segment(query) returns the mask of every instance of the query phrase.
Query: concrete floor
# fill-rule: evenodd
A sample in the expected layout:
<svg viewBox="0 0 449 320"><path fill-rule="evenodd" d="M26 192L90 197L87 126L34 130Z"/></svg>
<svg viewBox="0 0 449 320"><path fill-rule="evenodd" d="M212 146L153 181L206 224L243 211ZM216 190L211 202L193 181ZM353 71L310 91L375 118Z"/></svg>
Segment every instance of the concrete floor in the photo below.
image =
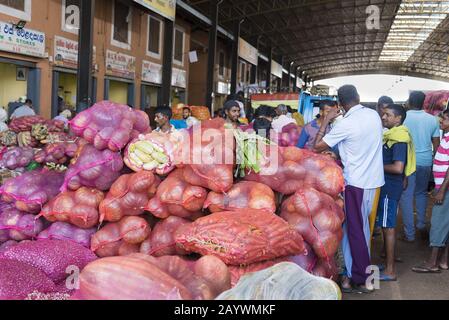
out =
<svg viewBox="0 0 449 320"><path fill-rule="evenodd" d="M380 282L380 289L371 294L350 294L344 295L344 300L449 300L449 271L443 271L439 274L422 274L414 273L411 268L421 264L428 259L430 253L428 245L428 241L422 241L418 235L415 243L410 244L397 240L397 252L404 262L395 264L397 265L398 282ZM374 264L381 263L380 254L382 246L382 236L379 236L374 239L372 256ZM402 224L399 216L399 226L396 232L402 231ZM428 213L429 218L431 211L431 205L430 203Z"/></svg>

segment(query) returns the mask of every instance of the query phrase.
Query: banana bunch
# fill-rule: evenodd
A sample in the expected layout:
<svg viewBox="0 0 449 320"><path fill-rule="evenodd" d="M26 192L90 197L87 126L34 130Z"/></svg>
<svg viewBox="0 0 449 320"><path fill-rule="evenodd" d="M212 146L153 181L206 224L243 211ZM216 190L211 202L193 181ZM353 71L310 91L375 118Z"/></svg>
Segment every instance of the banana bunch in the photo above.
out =
<svg viewBox="0 0 449 320"><path fill-rule="evenodd" d="M48 129L47 125L43 124L36 124L32 126L31 132L31 136L36 139L36 140L41 141L46 139L48 135Z"/></svg>
<svg viewBox="0 0 449 320"><path fill-rule="evenodd" d="M163 149L157 145L149 141L143 140L137 142L130 145L128 153L130 161L136 166L142 168L147 171L151 171L156 169L160 169L167 165L170 160L168 156L165 154Z"/></svg>

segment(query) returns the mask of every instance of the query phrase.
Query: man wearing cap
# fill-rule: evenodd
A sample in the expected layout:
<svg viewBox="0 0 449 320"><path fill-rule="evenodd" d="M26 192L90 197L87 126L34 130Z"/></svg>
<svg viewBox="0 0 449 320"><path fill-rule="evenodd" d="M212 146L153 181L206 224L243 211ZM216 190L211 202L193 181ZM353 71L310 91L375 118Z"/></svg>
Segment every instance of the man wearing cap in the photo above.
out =
<svg viewBox="0 0 449 320"><path fill-rule="evenodd" d="M281 104L276 108L276 112L278 116L272 123L272 127L277 133L281 133L283 128L291 123L296 124L296 120L292 118L287 116L288 112L288 109L286 105Z"/></svg>

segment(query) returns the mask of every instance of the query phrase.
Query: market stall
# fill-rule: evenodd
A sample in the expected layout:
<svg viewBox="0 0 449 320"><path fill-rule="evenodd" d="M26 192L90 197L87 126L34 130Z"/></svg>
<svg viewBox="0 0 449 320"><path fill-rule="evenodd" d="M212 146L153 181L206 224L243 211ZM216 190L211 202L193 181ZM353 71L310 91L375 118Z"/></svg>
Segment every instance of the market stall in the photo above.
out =
<svg viewBox="0 0 449 320"><path fill-rule="evenodd" d="M282 147L253 133L227 128L223 119L204 120L199 126L168 135L151 131L147 113L105 100L79 114L70 123L70 133L64 132L60 125L38 117L25 118L10 125L11 131L0 140L4 145L0 167L17 173L5 179L0 189L0 268L8 271L0 273L0 299L73 299L77 300L118 299L168 300L193 299L200 300L223 299L268 299L273 296L261 296L259 288L270 285L266 272L283 280L269 292L287 299L341 299L341 293L333 281L337 276L335 257L342 235L343 211L340 197L344 184L341 168L330 158L293 147ZM78 281L72 282L67 267L79 274ZM25 273L33 275L30 281L21 280ZM298 279L289 283L289 276Z"/></svg>

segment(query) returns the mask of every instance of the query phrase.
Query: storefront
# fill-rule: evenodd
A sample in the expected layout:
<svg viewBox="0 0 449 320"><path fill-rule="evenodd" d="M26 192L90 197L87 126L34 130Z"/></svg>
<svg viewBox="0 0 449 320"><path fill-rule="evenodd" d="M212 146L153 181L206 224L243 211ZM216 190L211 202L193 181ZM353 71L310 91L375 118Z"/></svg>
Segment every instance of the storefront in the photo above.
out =
<svg viewBox="0 0 449 320"><path fill-rule="evenodd" d="M12 58L0 57L0 106L6 109L10 116L17 107L21 105L18 100L22 97L26 97L32 100L35 111L39 113L40 101L40 91L41 71L37 67L37 63L33 61L26 61L25 56L36 58L45 58L45 33L25 28L21 29L17 29L10 23L0 21L0 51L3 51L16 54L16 58Z"/></svg>
<svg viewBox="0 0 449 320"><path fill-rule="evenodd" d="M135 108L135 86L134 82L136 73L136 58L122 53L109 50L106 51L106 74L104 82L104 99L123 104L127 104Z"/></svg>

